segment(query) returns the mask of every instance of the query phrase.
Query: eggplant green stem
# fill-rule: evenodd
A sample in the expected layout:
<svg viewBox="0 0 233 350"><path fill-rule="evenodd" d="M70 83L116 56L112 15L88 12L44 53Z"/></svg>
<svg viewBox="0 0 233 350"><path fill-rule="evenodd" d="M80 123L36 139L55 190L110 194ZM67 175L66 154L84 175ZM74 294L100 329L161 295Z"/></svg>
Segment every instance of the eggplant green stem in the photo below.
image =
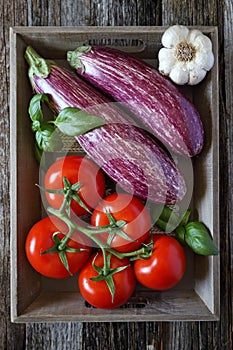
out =
<svg viewBox="0 0 233 350"><path fill-rule="evenodd" d="M29 69L28 73L31 84L34 90L34 83L33 76L36 75L39 77L43 78L47 78L48 77L50 73L50 69L51 65L55 65L55 62L51 61L52 60L47 60L43 58L30 46L28 46L25 52L25 56L24 56L26 60L29 65Z"/></svg>
<svg viewBox="0 0 233 350"><path fill-rule="evenodd" d="M85 67L83 63L80 58L83 54L90 52L92 50L91 46L81 46L79 47L73 51L68 51L67 54L67 60L71 67L77 70L80 69L82 74L85 72Z"/></svg>

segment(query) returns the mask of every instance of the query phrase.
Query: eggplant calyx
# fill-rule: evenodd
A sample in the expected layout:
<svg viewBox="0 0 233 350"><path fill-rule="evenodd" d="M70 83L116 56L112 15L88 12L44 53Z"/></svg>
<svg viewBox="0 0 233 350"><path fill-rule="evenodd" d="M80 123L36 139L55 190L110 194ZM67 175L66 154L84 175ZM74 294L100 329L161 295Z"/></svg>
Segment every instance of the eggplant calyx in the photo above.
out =
<svg viewBox="0 0 233 350"><path fill-rule="evenodd" d="M30 46L28 46L25 52L24 56L26 60L29 65L29 69L28 73L31 84L34 90L34 85L33 76L36 75L41 78L46 78L48 77L50 73L50 69L51 65L55 65L55 61L47 60L43 58Z"/></svg>
<svg viewBox="0 0 233 350"><path fill-rule="evenodd" d="M90 52L92 50L91 46L81 46L79 47L73 51L68 51L67 54L67 60L71 67L77 70L80 69L82 74L85 72L85 67L80 58L83 54Z"/></svg>

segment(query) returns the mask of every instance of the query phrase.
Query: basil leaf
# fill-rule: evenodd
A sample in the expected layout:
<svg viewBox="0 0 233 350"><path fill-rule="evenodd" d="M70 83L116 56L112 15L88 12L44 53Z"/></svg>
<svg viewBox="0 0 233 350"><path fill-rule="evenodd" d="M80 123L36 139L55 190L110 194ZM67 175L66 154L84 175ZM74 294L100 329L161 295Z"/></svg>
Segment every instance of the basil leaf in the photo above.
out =
<svg viewBox="0 0 233 350"><path fill-rule="evenodd" d="M38 120L34 120L32 123L32 126L31 127L34 132L38 131L39 130L40 130L41 121L40 123Z"/></svg>
<svg viewBox="0 0 233 350"><path fill-rule="evenodd" d="M49 130L44 129L46 130L40 130L36 132L35 136L37 144L39 148L40 149L45 151L49 149L50 139L52 135L53 131L48 129Z"/></svg>
<svg viewBox="0 0 233 350"><path fill-rule="evenodd" d="M54 123L57 126L61 132L69 136L77 136L85 133L91 130L101 126L105 123L103 119L100 117L88 114L86 111L78 109L78 108L71 107L67 107L62 110L57 117Z"/></svg>
<svg viewBox="0 0 233 350"><path fill-rule="evenodd" d="M43 113L41 105L41 101L49 102L48 96L44 94L37 94L33 96L30 102L28 111L32 122L32 129L35 133L36 143L37 143L36 154L37 159L41 158L42 151L54 151L60 149L62 144L61 139L55 129L54 125L47 123L43 123Z"/></svg>
<svg viewBox="0 0 233 350"><path fill-rule="evenodd" d="M217 255L219 252L213 241L209 231L205 225L203 223L199 222L189 222L185 227L185 241L188 246L196 253L202 255Z"/></svg>
<svg viewBox="0 0 233 350"><path fill-rule="evenodd" d="M33 131L39 130L38 129L39 125L41 124L43 120L43 115L41 107L41 101L49 102L47 95L43 94L36 94L31 100L30 102L28 111L31 119L33 122ZM38 123L39 121L39 124Z"/></svg>
<svg viewBox="0 0 233 350"><path fill-rule="evenodd" d="M62 145L62 141L60 136L56 130L53 125L47 123L42 125L40 130L38 130L35 134L35 136L38 148L43 151L55 151L61 149Z"/></svg>
<svg viewBox="0 0 233 350"><path fill-rule="evenodd" d="M178 226L175 231L175 238L183 245L185 245L185 232L186 234L185 227L183 226Z"/></svg>

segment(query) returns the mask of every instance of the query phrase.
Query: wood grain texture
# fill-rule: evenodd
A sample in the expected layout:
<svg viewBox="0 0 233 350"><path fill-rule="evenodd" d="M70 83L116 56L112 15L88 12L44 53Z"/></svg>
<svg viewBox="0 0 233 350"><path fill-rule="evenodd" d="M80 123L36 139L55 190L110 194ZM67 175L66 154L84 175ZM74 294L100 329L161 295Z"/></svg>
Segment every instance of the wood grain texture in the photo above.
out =
<svg viewBox="0 0 233 350"><path fill-rule="evenodd" d="M232 349L232 291L233 211L233 148L233 87L232 83L233 75L233 54L232 47L233 15L232 0L222 2L215 0L192 0L188 2L181 0L164 0L160 1L144 0L85 0L75 1L67 0L63 1L55 0L0 0L0 64L1 89L0 98L0 154L1 158L0 171L1 180L0 185L0 226L3 231L0 237L0 282L2 287L0 302L0 349L62 349L99 350L117 349L121 350L136 349L190 350L223 349L228 350ZM9 27L15 25L54 25L58 26L99 25L169 25L179 23L187 25L219 25L220 55L220 162L221 188L220 196L221 234L221 316L220 322L134 323L67 323L12 325L9 319L10 294L9 289L9 180L9 57Z"/></svg>
<svg viewBox="0 0 233 350"><path fill-rule="evenodd" d="M0 349L11 349L18 347L23 348L25 340L25 326L11 325L10 320L10 277L9 273L10 265L10 242L9 199L9 118L9 74L9 26L16 25L27 25L27 16L22 3L0 0L0 77L1 81L0 88L0 155L1 162L0 167L0 226L1 230L0 241L0 284L1 288L0 305ZM17 4L21 15L19 17L16 9Z"/></svg>
<svg viewBox="0 0 233 350"><path fill-rule="evenodd" d="M232 48L229 44L229 41L232 36L232 1L227 1L222 4L217 1L199 2L191 8L191 1L187 7L176 1L163 1L164 8L169 8L171 11L164 11L163 25L174 23L174 18L180 18L179 23L186 25L218 25L219 33L220 90L220 157L220 221L221 243L221 252L226 252L221 254L221 322L217 322L211 324L203 322L198 324L194 322L193 327L197 332L197 346L201 349L210 349L215 348L228 349L232 349L232 339L230 335L232 331L232 282L231 278L232 264L232 248L233 244L231 235L232 231L232 164L232 133L232 118L228 118L232 110L232 99L229 98L232 93L232 60ZM171 349L186 349L183 343L183 339L187 338L185 331L187 325L181 327L177 324L172 324L173 334L179 330L180 340L174 339L171 344ZM227 327L227 331L224 331L224 327Z"/></svg>

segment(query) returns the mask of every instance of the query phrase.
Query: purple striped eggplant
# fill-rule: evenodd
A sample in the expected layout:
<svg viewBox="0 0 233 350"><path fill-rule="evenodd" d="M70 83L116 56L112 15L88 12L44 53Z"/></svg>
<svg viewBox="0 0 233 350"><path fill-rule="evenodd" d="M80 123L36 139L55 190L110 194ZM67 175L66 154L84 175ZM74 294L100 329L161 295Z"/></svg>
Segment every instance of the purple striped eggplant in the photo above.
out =
<svg viewBox="0 0 233 350"><path fill-rule="evenodd" d="M49 97L51 108L59 112L67 107L75 107L84 110L101 117L105 120L105 125L85 133L76 137L79 143L84 150L105 172L110 177L126 191L134 194L145 200L167 204L171 204L182 199L186 192L186 187L184 179L174 162L167 154L148 134L148 133L132 123L130 118L116 105L86 82L81 79L73 72L58 66L41 58L31 47L27 47L25 57L30 66L29 71L29 75L35 92L41 94L45 94Z"/></svg>
<svg viewBox="0 0 233 350"><path fill-rule="evenodd" d="M107 47L97 46L87 47L83 46L67 53L67 59L70 65L86 80L113 98L126 106L144 125L152 133L168 148L173 152L185 156L191 157L198 154L202 150L204 142L204 132L202 123L199 115L196 109L193 105L180 91L173 83L163 76L153 67L143 61L136 58L119 50Z"/></svg>

